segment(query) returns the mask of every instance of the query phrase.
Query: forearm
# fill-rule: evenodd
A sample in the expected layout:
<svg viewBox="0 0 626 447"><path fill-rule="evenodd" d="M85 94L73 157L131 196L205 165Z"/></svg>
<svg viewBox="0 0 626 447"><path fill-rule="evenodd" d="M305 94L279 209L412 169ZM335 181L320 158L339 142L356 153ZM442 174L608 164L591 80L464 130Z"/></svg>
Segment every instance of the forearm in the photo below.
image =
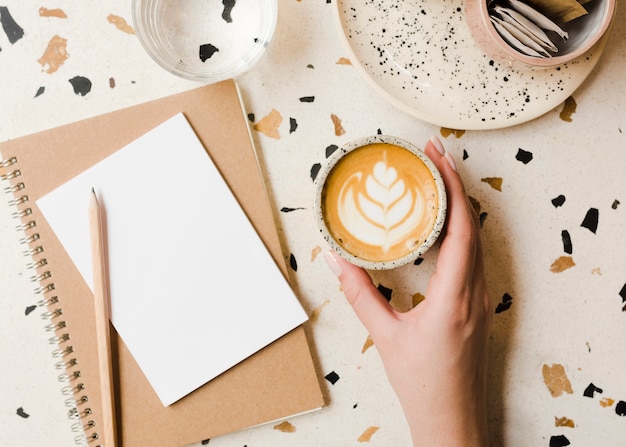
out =
<svg viewBox="0 0 626 447"><path fill-rule="evenodd" d="M444 446L449 447L489 447L488 434L485 383L483 378L479 378L480 383L466 383L459 386L448 386L438 390L430 389L423 384L419 385L416 393L408 398L405 403L401 400L406 418L409 426L414 447Z"/></svg>

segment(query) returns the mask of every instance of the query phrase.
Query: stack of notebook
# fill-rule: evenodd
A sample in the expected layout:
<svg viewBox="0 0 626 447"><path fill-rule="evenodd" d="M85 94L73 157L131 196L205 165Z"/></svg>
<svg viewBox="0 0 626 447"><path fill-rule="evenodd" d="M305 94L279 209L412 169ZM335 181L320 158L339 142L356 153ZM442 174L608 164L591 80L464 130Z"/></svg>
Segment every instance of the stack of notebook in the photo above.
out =
<svg viewBox="0 0 626 447"><path fill-rule="evenodd" d="M30 244L29 261L41 282L35 291L48 306L48 330L56 331L60 344L52 354L58 364L66 369L64 392L68 394L72 416L81 418L87 439L95 438L102 418L94 324L93 296L89 277L81 269L80 255L74 253L62 234L63 223L54 215L61 203L69 203L62 189L110 159L130 150L149 135L160 139L159 132L172 125L187 136L190 145L205 148L209 165L222 176L269 252L270 270L276 268L282 281L287 275L284 260L236 86L232 81L226 81L0 144L0 175L18 205L22 228ZM230 356L222 368L213 368L201 379L191 379L201 362L192 362L194 372L186 368L187 360L194 354L210 364L210 358L223 359L229 347L229 335L220 340L221 352L213 352L214 336L206 342L207 350L195 348L182 338L184 332L179 320L184 317L174 296L170 301L172 320L136 349L136 342L125 343L124 333L131 342L133 326L123 318L133 311L120 301L121 292L115 294L116 267L121 265L110 252L112 323L112 342L116 396L116 412L120 439L125 447L152 445L179 446L317 409L325 405L300 315L288 290L277 279L276 289L290 310L289 323L268 336L269 344L253 348L253 355ZM141 271L145 263L168 255L165 242L195 232L209 232L210 228L198 226L192 213L167 199L162 204L164 213L174 213L182 222L177 234L164 234L162 242L154 240L155 252L136 254L137 270ZM173 170L157 175L160 186L200 201L194 194L205 187L189 170ZM170 376L157 377L144 358L141 349L154 349L153 356L167 366ZM122 201L110 193L108 205L106 196L111 186L102 186L105 208L109 208L112 228L120 221L116 206ZM203 258L211 255L211 248L200 245L187 247L185 263L203 262ZM238 265L231 266L244 282L256 267L247 262L245 253L240 253ZM211 275L197 277L194 287L200 297L211 296ZM155 284L174 286L181 278L160 274L152 278ZM220 300L237 299L237 281L225 290L220 289ZM232 333L254 338L256 330L242 326ZM133 219L123 223L132 227L151 224ZM168 155L175 158L180 148L168 147ZM146 183L146 175L137 173L136 184ZM167 349L159 349L158 344L174 341ZM141 197L134 197L140 210L144 201ZM275 305L268 296L260 296L270 306ZM171 390L177 382L191 384ZM143 162L150 169L151 161L148 156ZM136 278L150 277L143 271ZM177 340L181 342L180 351L175 348ZM190 345L193 351L181 354ZM161 164L152 161L155 170ZM112 245L116 236L109 234ZM146 139L144 148L152 143Z"/></svg>

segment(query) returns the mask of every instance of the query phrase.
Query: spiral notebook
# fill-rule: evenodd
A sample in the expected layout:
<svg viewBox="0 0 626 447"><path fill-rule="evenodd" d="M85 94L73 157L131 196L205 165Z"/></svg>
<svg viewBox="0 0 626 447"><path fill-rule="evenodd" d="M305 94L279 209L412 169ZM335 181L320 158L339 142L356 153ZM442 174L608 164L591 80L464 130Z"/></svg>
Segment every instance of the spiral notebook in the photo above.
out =
<svg viewBox="0 0 626 447"><path fill-rule="evenodd" d="M177 114L183 114L227 183L286 277L284 260L235 84L231 80L212 85L0 144L0 176L19 208L18 216L30 247L28 254L31 266L41 283L34 293L43 296L49 307L45 317L49 319L48 329L54 329L61 342L51 355L68 370L65 377L70 379L62 391L69 396L70 416L81 419L87 440L96 439L101 416L95 335L93 328L94 310L91 290L34 202ZM182 446L245 428L317 409L324 405L320 386L303 326L299 326L274 342L169 406L164 406L123 340L113 331L112 335L115 375L116 409L122 443L126 447L151 445ZM185 193L185 173L172 172L171 177L163 180Z"/></svg>

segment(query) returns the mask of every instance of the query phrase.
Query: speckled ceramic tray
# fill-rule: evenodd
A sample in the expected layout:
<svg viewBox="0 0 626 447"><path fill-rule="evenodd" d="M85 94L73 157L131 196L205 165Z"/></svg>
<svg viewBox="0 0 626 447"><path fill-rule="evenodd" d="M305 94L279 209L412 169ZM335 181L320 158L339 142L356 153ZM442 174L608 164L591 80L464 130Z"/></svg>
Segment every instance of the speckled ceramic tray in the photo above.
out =
<svg viewBox="0 0 626 447"><path fill-rule="evenodd" d="M405 111L426 122L454 129L491 129L507 127L529 121L555 108L576 90L595 66L605 45L598 45L594 50L572 62L548 69L513 69L490 60L474 43L464 17L463 0L365 0L336 0L336 15L341 35L347 42L351 53L351 61L377 91Z"/></svg>

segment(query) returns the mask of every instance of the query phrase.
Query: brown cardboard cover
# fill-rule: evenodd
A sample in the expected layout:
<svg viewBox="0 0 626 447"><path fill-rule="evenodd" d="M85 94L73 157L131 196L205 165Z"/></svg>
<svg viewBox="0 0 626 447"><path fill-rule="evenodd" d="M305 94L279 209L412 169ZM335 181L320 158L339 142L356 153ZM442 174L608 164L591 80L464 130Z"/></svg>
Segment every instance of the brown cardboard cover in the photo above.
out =
<svg viewBox="0 0 626 447"><path fill-rule="evenodd" d="M47 265L38 269L38 273L49 270L53 277L43 283L45 298L58 297L58 304L52 304L50 310L61 309L63 314L52 319L54 324L65 320L66 326L57 334L69 334L70 340L58 346L62 351L71 345L72 352L64 355L63 360L77 359L78 364L67 372L80 371L80 376L67 385L82 388L75 396L79 401L78 410L82 416L88 407L94 413L83 416L83 423L94 421L96 427L85 430L88 437L96 433L101 416L94 323L93 295L36 206L35 201L45 194L153 128L178 112L183 112L214 161L285 275L286 269L273 219L234 81L226 81L3 143L0 152L5 158L17 156L17 164L5 168L5 173L17 169L22 174L12 180L13 184L24 182L25 189L14 194L18 197L26 194L29 200L19 207L33 211L21 219L25 222L34 221L37 225L26 233L40 235L40 239L31 244L31 248L43 247L43 253L34 256L34 261L45 258ZM320 408L324 403L304 329L302 325L168 408L163 406L117 333L112 332L118 426L123 447L155 445L178 447L248 427ZM185 194L185 172L172 172L170 177L162 179ZM180 231L204 231L191 222ZM241 270L242 280L248 267L243 256L242 265L233 267ZM79 403L82 396L88 396L88 402Z"/></svg>

